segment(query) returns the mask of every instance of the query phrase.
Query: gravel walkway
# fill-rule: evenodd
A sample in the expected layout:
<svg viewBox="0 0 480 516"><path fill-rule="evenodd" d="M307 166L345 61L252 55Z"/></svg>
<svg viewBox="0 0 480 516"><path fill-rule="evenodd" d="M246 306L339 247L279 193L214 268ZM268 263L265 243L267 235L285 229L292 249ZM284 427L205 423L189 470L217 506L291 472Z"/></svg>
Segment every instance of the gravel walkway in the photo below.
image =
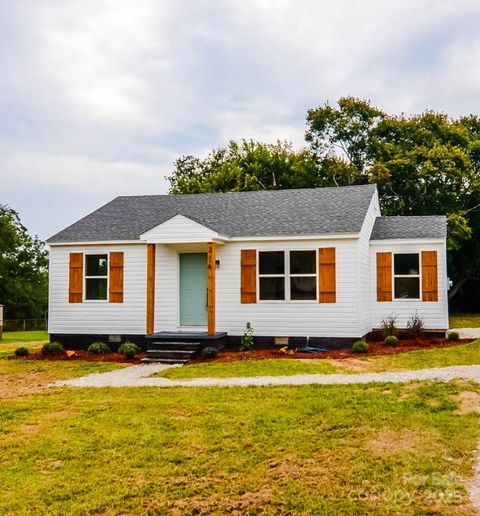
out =
<svg viewBox="0 0 480 516"><path fill-rule="evenodd" d="M480 366L455 366L406 371L375 373L345 374L310 374L287 376L268 376L225 378L199 378L188 380L172 380L150 376L155 373L173 367L170 365L154 364L130 366L119 370L106 373L97 373L70 380L55 382L52 386L93 387L219 387L281 385L301 385L318 384L322 385L363 384L374 382L386 382L401 383L419 380L448 381L456 379L463 379L470 380L480 383Z"/></svg>
<svg viewBox="0 0 480 516"><path fill-rule="evenodd" d="M455 331L459 333L460 338L470 339L475 339L480 338L480 328L455 328L450 331Z"/></svg>

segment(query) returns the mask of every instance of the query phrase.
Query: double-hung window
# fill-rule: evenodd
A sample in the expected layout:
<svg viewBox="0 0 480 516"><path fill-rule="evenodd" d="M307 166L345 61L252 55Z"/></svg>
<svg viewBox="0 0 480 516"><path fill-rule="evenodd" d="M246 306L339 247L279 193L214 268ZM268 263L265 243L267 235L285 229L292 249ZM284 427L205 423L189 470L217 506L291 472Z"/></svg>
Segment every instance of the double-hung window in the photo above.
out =
<svg viewBox="0 0 480 516"><path fill-rule="evenodd" d="M100 301L107 301L108 285L108 254L85 254L85 300Z"/></svg>
<svg viewBox="0 0 480 516"><path fill-rule="evenodd" d="M420 299L420 272L419 253L403 253L394 255L394 295L395 299Z"/></svg>
<svg viewBox="0 0 480 516"><path fill-rule="evenodd" d="M304 251L259 251L259 299L278 301L283 300L304 301L317 299L317 254L315 250L308 250Z"/></svg>

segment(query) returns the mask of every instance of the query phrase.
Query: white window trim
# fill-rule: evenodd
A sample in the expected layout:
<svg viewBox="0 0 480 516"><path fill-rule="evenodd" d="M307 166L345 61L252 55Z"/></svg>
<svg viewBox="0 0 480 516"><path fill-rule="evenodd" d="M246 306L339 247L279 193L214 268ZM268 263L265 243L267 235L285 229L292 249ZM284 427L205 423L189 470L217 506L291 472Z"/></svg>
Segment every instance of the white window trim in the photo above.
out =
<svg viewBox="0 0 480 516"><path fill-rule="evenodd" d="M421 272L422 268L421 257L421 252L404 251L402 252L393 252L392 267L392 283L393 297L393 301L399 302L403 302L422 301L422 294L421 289L422 283ZM395 278L418 278L419 282L419 298L397 298L395 294ZM404 254L418 254L418 261L419 273L415 275L411 274L395 274L395 255L401 255Z"/></svg>
<svg viewBox="0 0 480 516"><path fill-rule="evenodd" d="M109 252L89 252L84 254L84 265L83 272L84 270L83 287L83 302L88 303L109 303L109 268ZM97 255L107 255L107 276L87 276L86 273L87 260L87 256L94 256ZM95 300L86 298L87 292L87 279L107 279L107 290L106 299L101 299Z"/></svg>
<svg viewBox="0 0 480 516"><path fill-rule="evenodd" d="M290 303L313 304L318 302L319 297L318 274L318 249L307 249L303 248L299 249L295 248L296 249L263 249L257 250L257 264L258 264L256 277L257 289L257 303L271 303L275 304ZM291 299L291 285L290 278L292 277L312 277L316 278L315 285L315 299L303 300L295 300ZM302 274L298 273L290 274L290 252L303 251L315 252L315 273L308 273ZM267 278L269 277L277 277L284 278L284 285L285 299L279 300L260 299L260 278ZM265 252L284 252L284 274L260 274L260 253Z"/></svg>

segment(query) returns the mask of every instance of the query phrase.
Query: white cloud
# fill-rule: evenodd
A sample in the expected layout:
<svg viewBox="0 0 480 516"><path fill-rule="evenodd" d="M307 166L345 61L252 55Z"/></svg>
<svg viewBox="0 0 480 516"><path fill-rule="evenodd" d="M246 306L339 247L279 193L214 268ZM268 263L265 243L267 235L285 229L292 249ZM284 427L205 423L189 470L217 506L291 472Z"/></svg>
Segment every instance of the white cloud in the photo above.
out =
<svg viewBox="0 0 480 516"><path fill-rule="evenodd" d="M250 137L266 141L291 139L297 147L302 145L306 110L327 101L334 103L342 94L366 98L390 112L417 112L429 108L440 109L455 116L480 110L480 40L477 27L480 21L480 3L476 0L406 0L399 2L344 0L337 2L322 0L198 0L143 0L139 3L125 0L28 1L5 3L0 22L0 66L4 72L0 78L0 176L19 186L3 192L12 206L25 204L22 194L39 187L63 192L68 203L85 203L89 192L99 197L167 190L162 177L170 172L173 158L184 153L203 154L233 138Z"/></svg>

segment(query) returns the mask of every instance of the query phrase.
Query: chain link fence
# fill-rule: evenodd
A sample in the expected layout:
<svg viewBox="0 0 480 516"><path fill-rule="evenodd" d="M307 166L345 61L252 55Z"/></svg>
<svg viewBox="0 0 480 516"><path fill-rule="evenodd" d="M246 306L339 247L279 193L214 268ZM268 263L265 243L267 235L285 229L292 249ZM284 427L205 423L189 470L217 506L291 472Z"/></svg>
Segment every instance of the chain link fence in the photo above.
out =
<svg viewBox="0 0 480 516"><path fill-rule="evenodd" d="M22 331L43 330L47 330L47 319L45 318L43 319L5 319L3 322L3 332L14 331Z"/></svg>

